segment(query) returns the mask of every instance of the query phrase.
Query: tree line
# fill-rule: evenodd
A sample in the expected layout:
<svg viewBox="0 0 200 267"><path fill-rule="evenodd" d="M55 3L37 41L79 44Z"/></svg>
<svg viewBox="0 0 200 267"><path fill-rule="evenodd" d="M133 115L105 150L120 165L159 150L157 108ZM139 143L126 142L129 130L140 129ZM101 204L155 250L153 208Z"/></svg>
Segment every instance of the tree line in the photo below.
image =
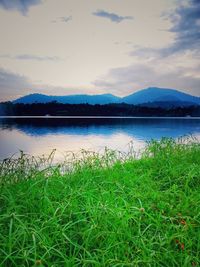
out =
<svg viewBox="0 0 200 267"><path fill-rule="evenodd" d="M142 105L131 105L123 103L121 104L92 105L88 104L63 104L56 102L45 103L23 104L15 104L11 102L0 103L0 116L44 116L48 115L53 116L145 116L165 116L180 117L184 116L199 117L200 115L200 106L193 105L184 107L170 106L172 107L154 107Z"/></svg>

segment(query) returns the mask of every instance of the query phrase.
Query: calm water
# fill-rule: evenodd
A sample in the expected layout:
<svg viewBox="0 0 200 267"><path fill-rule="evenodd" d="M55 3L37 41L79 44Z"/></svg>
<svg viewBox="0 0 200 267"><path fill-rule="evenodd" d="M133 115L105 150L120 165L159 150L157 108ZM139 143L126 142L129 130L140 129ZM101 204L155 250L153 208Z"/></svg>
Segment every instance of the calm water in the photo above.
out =
<svg viewBox="0 0 200 267"><path fill-rule="evenodd" d="M129 148L129 143L132 142L134 149L137 151L145 146L146 141L153 139L159 139L162 137L170 137L177 138L185 135L192 134L200 140L200 119L194 119L184 118L186 119L160 118L31 118L0 118L0 159L3 159L12 155L20 150L33 155L49 154L53 149L57 149L57 156L62 157L66 150L76 152L82 149L91 150L101 152L106 147L123 151L127 151Z"/></svg>

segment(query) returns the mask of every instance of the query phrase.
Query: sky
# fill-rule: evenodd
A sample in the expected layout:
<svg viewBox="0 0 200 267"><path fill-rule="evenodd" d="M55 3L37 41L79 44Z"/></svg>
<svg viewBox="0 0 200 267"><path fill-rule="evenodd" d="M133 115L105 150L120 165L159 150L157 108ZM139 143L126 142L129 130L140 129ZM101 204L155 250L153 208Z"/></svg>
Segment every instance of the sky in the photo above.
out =
<svg viewBox="0 0 200 267"><path fill-rule="evenodd" d="M119 96L125 96L144 88L151 87L173 88L193 95L200 96L200 0L55 0L0 0L0 101L12 100L30 93L39 93L53 95L86 94L98 94L109 93Z"/></svg>

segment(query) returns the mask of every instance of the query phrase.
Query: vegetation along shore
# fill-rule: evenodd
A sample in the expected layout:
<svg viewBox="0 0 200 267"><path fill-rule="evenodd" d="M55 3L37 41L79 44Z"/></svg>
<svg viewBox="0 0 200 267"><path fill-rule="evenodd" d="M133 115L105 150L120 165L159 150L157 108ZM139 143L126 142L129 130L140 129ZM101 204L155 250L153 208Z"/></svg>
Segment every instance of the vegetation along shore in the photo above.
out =
<svg viewBox="0 0 200 267"><path fill-rule="evenodd" d="M159 142L154 140L148 144L146 149L137 160L132 153L125 156L112 151L106 150L104 155L86 154L80 159L74 159L73 168L64 163L55 165L51 164L51 158L34 158L23 154L17 159L8 159L0 162L0 266L115 266L199 266L200 261L200 144L195 140L184 140L163 139Z"/></svg>
<svg viewBox="0 0 200 267"><path fill-rule="evenodd" d="M173 102L162 103L158 102L138 105L132 105L123 103L121 104L107 104L103 105L95 104L97 105L83 104L63 104L55 102L47 103L43 103L23 104L24 103L15 104L9 102L0 103L0 116L44 116L48 115L53 116L108 116L117 116L156 117L200 117L200 105L196 105L178 106Z"/></svg>

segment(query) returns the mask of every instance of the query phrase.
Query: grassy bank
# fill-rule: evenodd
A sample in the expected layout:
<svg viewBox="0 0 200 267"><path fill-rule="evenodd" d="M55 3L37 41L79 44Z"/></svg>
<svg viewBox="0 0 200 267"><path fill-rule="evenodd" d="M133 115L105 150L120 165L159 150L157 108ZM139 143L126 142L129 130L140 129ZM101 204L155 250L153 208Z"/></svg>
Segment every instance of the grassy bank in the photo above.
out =
<svg viewBox="0 0 200 267"><path fill-rule="evenodd" d="M27 158L23 155L17 160L4 161L0 166L1 180L0 193L0 266L126 266L199 266L200 250L200 145L192 142L176 144L173 140L163 139L161 143L152 142L139 160L130 157L125 160L117 160L113 154L108 152L102 157L94 156L87 157L81 161L77 161L73 171L61 175L61 167L41 169L35 159Z"/></svg>

